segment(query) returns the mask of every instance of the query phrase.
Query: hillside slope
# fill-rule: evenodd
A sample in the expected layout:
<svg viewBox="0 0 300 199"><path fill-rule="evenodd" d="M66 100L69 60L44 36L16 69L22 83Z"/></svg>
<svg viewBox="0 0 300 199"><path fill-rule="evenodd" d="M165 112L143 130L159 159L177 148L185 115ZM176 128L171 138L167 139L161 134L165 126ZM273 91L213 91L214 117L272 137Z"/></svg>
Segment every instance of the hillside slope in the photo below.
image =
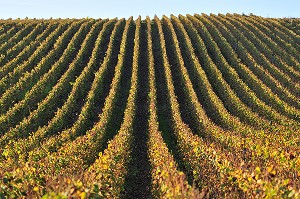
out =
<svg viewBox="0 0 300 199"><path fill-rule="evenodd" d="M115 198L246 198L300 198L300 19L275 19L233 14L215 15L185 15L139 19L104 19L0 20L0 180L0 196L19 197L52 197L57 196Z"/></svg>

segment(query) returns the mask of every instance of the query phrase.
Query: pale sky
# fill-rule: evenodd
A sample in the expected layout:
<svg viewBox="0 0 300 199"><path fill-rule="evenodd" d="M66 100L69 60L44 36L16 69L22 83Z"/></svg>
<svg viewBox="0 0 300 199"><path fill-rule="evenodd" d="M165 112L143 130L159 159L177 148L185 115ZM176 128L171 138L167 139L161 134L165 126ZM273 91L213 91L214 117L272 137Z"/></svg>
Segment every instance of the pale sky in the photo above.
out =
<svg viewBox="0 0 300 199"><path fill-rule="evenodd" d="M216 14L220 13L224 14L229 13L249 14L250 13L265 17L300 17L300 0L217 0L150 0L146 1L142 0L87 0L83 1L71 0L0 0L0 18L23 18L27 17L32 18L83 18L87 17L98 18L111 18L118 17L118 18L134 16L135 18L140 15L144 18L147 16L153 17L156 13L159 17L164 14L168 16L171 14L177 15L182 14L207 13L206 14L212 13Z"/></svg>

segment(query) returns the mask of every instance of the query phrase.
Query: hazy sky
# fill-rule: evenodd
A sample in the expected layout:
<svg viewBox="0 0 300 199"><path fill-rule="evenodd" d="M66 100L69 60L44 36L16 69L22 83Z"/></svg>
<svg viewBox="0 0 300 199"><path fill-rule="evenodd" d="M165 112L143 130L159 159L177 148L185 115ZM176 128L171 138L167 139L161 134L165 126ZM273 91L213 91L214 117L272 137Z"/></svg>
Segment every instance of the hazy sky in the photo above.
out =
<svg viewBox="0 0 300 199"><path fill-rule="evenodd" d="M300 0L146 0L148 1L140 0L82 0L84 1L70 0L0 0L0 18L23 18L27 17L32 18L83 18L87 17L100 18L126 17L133 16L136 18L140 14L143 18L148 15L152 18L156 13L159 17L163 15L177 14L212 13L216 14L221 13L243 13L247 14L251 13L266 17L300 17Z"/></svg>

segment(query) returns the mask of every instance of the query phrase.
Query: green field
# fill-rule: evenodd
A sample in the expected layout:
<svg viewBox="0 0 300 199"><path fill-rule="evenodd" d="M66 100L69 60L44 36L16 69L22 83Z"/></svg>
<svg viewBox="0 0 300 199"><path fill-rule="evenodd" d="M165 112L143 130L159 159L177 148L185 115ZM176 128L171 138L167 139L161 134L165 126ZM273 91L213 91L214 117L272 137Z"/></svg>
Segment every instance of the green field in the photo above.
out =
<svg viewBox="0 0 300 199"><path fill-rule="evenodd" d="M216 15L195 15L146 18L112 19L38 19L0 20L0 198L204 198L300 198L300 19L294 18L277 19L234 14Z"/></svg>

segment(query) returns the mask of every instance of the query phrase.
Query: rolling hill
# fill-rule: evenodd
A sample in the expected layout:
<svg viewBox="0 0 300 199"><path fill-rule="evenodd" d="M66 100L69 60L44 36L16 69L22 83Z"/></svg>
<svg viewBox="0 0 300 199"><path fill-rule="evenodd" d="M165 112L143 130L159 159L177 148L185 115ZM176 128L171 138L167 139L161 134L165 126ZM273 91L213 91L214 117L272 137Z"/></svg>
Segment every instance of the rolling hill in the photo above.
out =
<svg viewBox="0 0 300 199"><path fill-rule="evenodd" d="M300 19L285 19L265 18L253 15L223 14L215 15L195 15L146 18L112 19L45 19L0 20L0 197L49 198L57 197L94 198L267 198L300 198Z"/></svg>

